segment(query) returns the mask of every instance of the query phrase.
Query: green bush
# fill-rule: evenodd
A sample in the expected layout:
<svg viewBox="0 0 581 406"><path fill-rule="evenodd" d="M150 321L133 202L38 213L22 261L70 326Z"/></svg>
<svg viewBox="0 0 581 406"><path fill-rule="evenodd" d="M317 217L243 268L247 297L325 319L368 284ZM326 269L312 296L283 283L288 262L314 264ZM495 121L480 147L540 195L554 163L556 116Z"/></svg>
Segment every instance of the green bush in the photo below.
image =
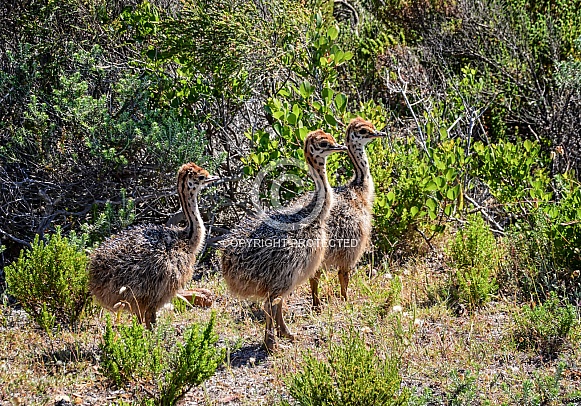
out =
<svg viewBox="0 0 581 406"><path fill-rule="evenodd" d="M184 334L183 342L175 337L171 338L171 333L164 324L159 324L155 331L146 330L135 318L130 326L120 326L114 330L108 318L101 346L102 355L100 364L101 372L119 386L133 382L151 386L154 392L153 398L141 400L143 404L152 404L164 406L175 405L191 388L200 384L214 374L224 357L224 352L215 347L218 337L214 331L214 315L206 326L194 325L188 328Z"/></svg>
<svg viewBox="0 0 581 406"><path fill-rule="evenodd" d="M521 219L508 229L504 242L508 254L503 264L501 277L505 293L513 295L520 299L542 301L548 297L549 292L554 291L575 301L581 298L581 276L579 270L581 266L581 208L581 189L578 182L565 175L554 177L554 193L559 196L559 200L544 202L536 208L531 206L524 211L525 215Z"/></svg>
<svg viewBox="0 0 581 406"><path fill-rule="evenodd" d="M454 369L450 374L450 378L452 382L452 386L446 396L448 401L448 405L453 406L469 406L475 404L477 396L478 390L477 380L478 376L473 374L469 369L464 374L460 374Z"/></svg>
<svg viewBox="0 0 581 406"><path fill-rule="evenodd" d="M93 205L89 219L90 221L80 224L80 233L71 232L70 239L74 238L76 243L85 248L89 248L94 247L106 238L113 234L122 230L133 224L136 216L135 207L135 200L127 197L125 189L121 189L120 203L117 207L112 205L110 202L106 202L101 211L97 205Z"/></svg>
<svg viewBox="0 0 581 406"><path fill-rule="evenodd" d="M169 364L170 366L165 378L160 385L160 390L159 405L164 406L175 405L177 401L183 397L191 388L200 384L213 375L224 358L224 352L214 348L219 337L214 332L214 318L212 318L206 327L198 326L192 326L185 333L184 344L178 344L171 355Z"/></svg>
<svg viewBox="0 0 581 406"><path fill-rule="evenodd" d="M563 371L567 365L560 361L554 373L544 373L540 370L534 371L532 379L525 379L522 383L522 389L517 386L517 390L514 391L515 388L506 386L504 391L508 392L514 404L521 406L537 406L558 404L560 399L562 404L575 405L571 403L565 401L570 396L563 396L562 391L564 385L562 385Z"/></svg>
<svg viewBox="0 0 581 406"><path fill-rule="evenodd" d="M93 2L82 4L75 1L63 0L62 2L10 7L10 21L15 26L3 36L5 52L0 53L0 91L10 97L0 108L0 229L18 238L4 240L8 250L8 260L14 260L13 254L22 241L32 241L35 231L47 224L53 227L59 224L78 231L82 223L97 224L101 221L98 211L122 213L121 206L139 194L140 203L132 208L139 221L159 221L160 213L169 215L177 210L178 202L169 192L175 189L175 169L185 162L194 161L210 170L221 151L209 155L207 148L207 126L201 125L201 119L193 113L194 109L163 105L159 100L167 96L157 74L145 64L139 53L149 50L148 44L136 43L122 28L121 11L129 12L131 6L102 7ZM106 227L99 230L95 228L90 243L109 235ZM123 189L128 190L128 200L118 198ZM177 80L165 90L171 91L182 80ZM0 13L7 14L5 5Z"/></svg>
<svg viewBox="0 0 581 406"><path fill-rule="evenodd" d="M575 297L581 297L581 288L579 284L579 279L578 270L581 270L581 183L574 179L576 173L573 172L554 177L554 181L556 193L560 198L555 202L551 202L542 209L547 214L550 227L548 231L551 239L554 245L554 252L556 264L561 267L568 269L570 278L574 280L575 286ZM577 270L577 277L574 276L574 270Z"/></svg>
<svg viewBox="0 0 581 406"><path fill-rule="evenodd" d="M291 375L287 382L289 393L298 405L305 406L332 405L361 405L372 406L377 405L388 406L403 405L407 404L409 394L407 390L401 388L401 378L398 370L399 364L393 356L388 356L384 359L378 356L373 349L368 349L362 337L352 331L348 335L344 336L341 344L330 344L328 359L322 361L309 354L305 354L303 370ZM282 405L290 405L285 400Z"/></svg>
<svg viewBox="0 0 581 406"><path fill-rule="evenodd" d="M285 59L291 62L288 68L296 77L295 81L290 81L265 102L264 108L271 121L272 131L261 129L248 131L246 135L251 141L254 147L252 152L242 159L245 175L254 176L269 164L285 159L304 161L302 145L308 133L317 129L322 129L332 134L340 141L344 136L345 128L351 119L359 115L375 123L378 128L383 128L385 121L385 112L382 106L371 100L358 104L350 101L345 93L341 92L337 74L337 68L344 66L354 55L350 52L341 50L338 44L339 28L335 25L326 23L321 13L316 13L312 18L306 34L308 46L304 53L292 48L286 51ZM337 176L329 176L331 184L344 183L351 175L351 165L347 154L335 154L329 158L327 166L329 175L341 168L341 173ZM303 191L304 185L298 183L283 190L282 200L291 200ZM288 166L284 174L296 179L306 177L306 168ZM266 177L265 186L269 190L273 180ZM267 197L264 192L261 197Z"/></svg>
<svg viewBox="0 0 581 406"><path fill-rule="evenodd" d="M479 307L485 304L496 291L497 287L495 276L500 261L499 248L492 233L480 215L473 215L468 217L468 225L458 231L455 238L448 246L448 254L456 271L451 281L451 299L472 309Z"/></svg>
<svg viewBox="0 0 581 406"><path fill-rule="evenodd" d="M106 328L101 346L102 355L100 365L100 371L119 386L134 379L152 378L160 371L161 363L161 349L155 345L155 340L154 333L145 329L134 317L131 326L121 326L114 332L109 316L107 318Z"/></svg>
<svg viewBox="0 0 581 406"><path fill-rule="evenodd" d="M567 284L576 282L571 273L557 264L555 256L555 240L551 235L551 224L547 215L541 212L534 212L508 229L504 241L507 255L503 261L499 275L503 293L519 300L530 301L542 301L549 297L550 292L556 291L566 295L567 289Z"/></svg>
<svg viewBox="0 0 581 406"><path fill-rule="evenodd" d="M423 119L416 121L420 134L417 140L411 137L394 139L388 149L379 144L374 144L370 148L372 162L371 171L376 184L376 201L374 207L377 245L380 250L390 250L395 246L411 251L409 242L414 231L428 240L432 236L445 230L449 219L459 217L466 207L465 199L472 186L474 160L472 156L470 144L448 132L453 126L446 114L446 108L434 99L432 109L424 111L418 108L415 114Z"/></svg>
<svg viewBox="0 0 581 406"><path fill-rule="evenodd" d="M550 181L547 168L548 164L547 159L541 153L541 144L527 140L514 142L515 143L502 141L488 145L478 142L474 144L474 150L478 164L474 174L488 186L492 195L502 204L507 206L505 210L510 211L518 211L520 205L531 206L533 202L529 203L529 199L533 199L535 203L546 202L552 197L549 188Z"/></svg>
<svg viewBox="0 0 581 406"><path fill-rule="evenodd" d="M517 348L521 350L532 349L542 353L551 355L556 354L567 340L573 337L574 327L578 325L577 314L575 308L569 303L562 305L556 294L552 291L547 301L536 306L530 305L523 306L520 312L516 313L513 318L514 325L512 333L512 338Z"/></svg>
<svg viewBox="0 0 581 406"><path fill-rule="evenodd" d="M430 180L428 165L422 158L421 153L412 139L403 141L396 141L393 146L393 151L373 145L371 172L376 186L376 198L374 209L375 242L381 251L388 251L402 242L420 223L422 217L419 208L422 208L431 194L425 187Z"/></svg>
<svg viewBox="0 0 581 406"><path fill-rule="evenodd" d="M56 233L46 237L46 242L40 240L37 234L30 249L22 250L18 260L6 267L5 271L9 294L15 297L21 304L23 308L42 328L48 332L55 326L62 326L70 328L77 327L90 300L90 294L88 288L87 255L71 243L67 237L61 236L61 230L57 228Z"/></svg>

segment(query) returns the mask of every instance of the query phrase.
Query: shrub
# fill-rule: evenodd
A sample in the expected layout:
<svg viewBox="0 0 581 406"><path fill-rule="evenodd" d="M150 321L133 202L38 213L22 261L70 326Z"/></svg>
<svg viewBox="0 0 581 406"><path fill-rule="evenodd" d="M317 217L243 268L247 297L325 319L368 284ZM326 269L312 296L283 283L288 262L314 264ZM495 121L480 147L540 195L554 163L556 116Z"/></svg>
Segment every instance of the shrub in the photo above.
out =
<svg viewBox="0 0 581 406"><path fill-rule="evenodd" d="M513 294L520 299L542 301L548 297L549 292L554 291L567 296L573 301L578 300L581 295L581 280L579 272L581 264L581 253L579 249L581 242L581 211L579 207L581 200L581 189L576 182L572 182L570 187L559 187L560 200L556 202L548 202L539 210L531 210L519 221L507 230L507 235L504 240L508 255L502 266L502 279L505 292Z"/></svg>
<svg viewBox="0 0 581 406"><path fill-rule="evenodd" d="M155 373L159 372L159 368L161 364L161 357L160 348L155 347L153 333L145 330L142 324L134 317L131 326L121 326L114 332L109 317L107 317L106 328L101 346L102 356L100 367L101 373L113 381L119 386L130 381L132 379L151 378Z"/></svg>
<svg viewBox="0 0 581 406"><path fill-rule="evenodd" d="M553 242L554 246L555 262L560 266L569 270L581 270L581 183L574 179L575 174L572 170L571 173L566 173L561 176L556 176L554 180L556 192L560 198L556 203L549 204L543 209L548 216L548 222L550 226L549 233L549 237ZM575 289L578 290L577 297L581 296L581 291L577 277Z"/></svg>
<svg viewBox="0 0 581 406"><path fill-rule="evenodd" d="M65 0L59 3L9 8L14 29L2 36L4 52L0 53L0 92L11 96L0 107L0 228L16 238L3 240L7 248L7 259L12 261L19 245L32 240L36 231L42 229L44 224L62 225L79 231L79 224L100 222L97 211L115 211L120 214L126 200L118 198L123 189L130 190L129 200L139 194L139 201L145 203L134 206L135 214L140 221L157 221L165 214L169 217L180 204L169 192L175 187L175 171L183 162L193 161L205 166L212 166L220 153L207 154L207 128L191 112L195 109L160 106L159 99L168 93L157 88L158 78L139 56L141 45L128 42L126 34L120 32L119 11L132 7L102 7ZM0 14L5 15L7 9L2 2ZM96 229L99 239L102 232Z"/></svg>
<svg viewBox="0 0 581 406"><path fill-rule="evenodd" d="M310 354L305 354L303 370L291 376L287 382L289 392L298 405L306 406L329 405L406 405L409 397L408 391L401 388L401 378L398 371L399 364L394 357L381 358L376 355L374 350L367 348L363 339L352 331L347 335L343 337L341 344L331 344L328 359L324 361L319 360ZM283 405L291 404L284 400Z"/></svg>
<svg viewBox="0 0 581 406"><path fill-rule="evenodd" d="M118 327L115 332L108 318L106 329L101 346L102 355L101 364L101 372L119 386L135 381L142 384L157 385L153 398L141 400L143 404L152 404L165 406L174 405L193 387L198 385L213 375L224 356L223 352L215 347L218 337L214 332L214 315L206 326L194 325L185 331L183 343L176 339L173 343L168 338L170 333L165 326L159 324L155 331L147 331L134 317L132 325Z"/></svg>
<svg viewBox="0 0 581 406"><path fill-rule="evenodd" d="M214 374L218 366L222 361L224 357L224 352L214 348L219 337L213 332L214 324L214 316L206 327L198 326L193 326L185 332L185 340L184 344L178 344L174 352L172 352L169 363L170 367L165 379L160 385L160 390L159 405L164 406L173 405L187 393L191 388L200 384Z"/></svg>
<svg viewBox="0 0 581 406"><path fill-rule="evenodd" d="M499 262L498 246L494 237L480 215L473 215L468 218L468 225L458 231L455 238L448 247L448 253L456 271L451 283L451 299L472 309L479 307L486 303L497 290L495 275Z"/></svg>
<svg viewBox="0 0 581 406"><path fill-rule="evenodd" d="M8 292L18 300L26 312L47 332L57 325L72 328L77 326L90 299L90 294L88 288L88 273L86 268L88 260L85 253L71 243L67 237L61 236L61 230L57 228L56 233L47 237L45 242L40 240L37 234L30 249L22 250L18 260L5 268Z"/></svg>
<svg viewBox="0 0 581 406"><path fill-rule="evenodd" d="M518 399L518 397L514 400L520 405L527 406L546 405L555 404L559 401L562 385L563 372L566 366L563 362L559 362L554 373L555 374L545 374L540 371L534 371L533 375L533 379L526 379L523 383L522 395ZM572 403L566 403L569 405Z"/></svg>
<svg viewBox="0 0 581 406"><path fill-rule="evenodd" d="M554 251L554 241L550 235L550 225L547 217L542 213L538 212L531 214L524 219L508 229L504 242L508 254L502 265L502 270L499 276L503 293L513 296L519 300L528 300L541 301L546 299L551 291L564 291L563 283L566 279L564 274L565 270L558 267L555 262Z"/></svg>
<svg viewBox="0 0 581 406"><path fill-rule="evenodd" d="M477 381L477 375L473 375L471 371L467 370L465 374L460 374L454 369L450 374L450 378L452 382L452 385L446 397L450 406L458 406L471 405L475 404L478 390Z"/></svg>
<svg viewBox="0 0 581 406"><path fill-rule="evenodd" d="M518 349L522 350L533 349L545 354L553 355L559 351L568 338L572 337L573 329L578 323L575 308L570 304L562 305L556 294L552 291L547 301L537 306L525 305L519 312L514 315L514 326L512 334L512 338Z"/></svg>

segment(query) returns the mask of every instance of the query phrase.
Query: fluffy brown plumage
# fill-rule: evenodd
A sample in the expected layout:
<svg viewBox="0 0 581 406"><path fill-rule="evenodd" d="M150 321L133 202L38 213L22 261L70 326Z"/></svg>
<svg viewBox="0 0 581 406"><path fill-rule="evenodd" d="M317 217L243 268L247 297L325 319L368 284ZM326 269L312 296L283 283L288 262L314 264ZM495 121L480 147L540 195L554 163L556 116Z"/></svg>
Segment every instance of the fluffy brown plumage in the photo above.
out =
<svg viewBox="0 0 581 406"><path fill-rule="evenodd" d="M89 285L90 291L101 305L112 311L120 304L127 305L128 309L150 328L155 321L157 310L170 301L192 276L196 255L202 247L205 237L205 228L198 209L197 196L202 187L219 179L193 163L183 165L178 171L177 188L180 204L187 222L185 228L149 224L127 229L103 242L91 255L89 269L90 276Z"/></svg>
<svg viewBox="0 0 581 406"><path fill-rule="evenodd" d="M350 182L344 186L333 188L334 203L331 209L331 213L326 222L329 241L322 265L323 270L335 266L338 270L342 297L346 300L350 273L368 247L372 224L372 208L374 197L374 186L365 149L365 145L374 139L387 134L377 131L372 123L359 117L352 120L346 130L346 144L349 156L353 163L354 169L354 175ZM318 284L321 271L320 268L310 280L313 305L316 309L320 307L320 301L318 293Z"/></svg>
<svg viewBox="0 0 581 406"><path fill-rule="evenodd" d="M333 152L347 150L345 146L338 145L332 136L319 130L309 134L305 140L304 151L310 174L315 183L315 190L305 204L291 206L284 210L266 213L246 218L221 242L223 275L230 289L235 295L248 298L265 299L266 326L265 331L265 346L271 351L274 346L273 316L277 327L278 335L293 339L283 319L282 310L284 298L293 291L296 286L313 276L322 261L326 239L325 221L329 214L333 197L326 175L326 157Z"/></svg>

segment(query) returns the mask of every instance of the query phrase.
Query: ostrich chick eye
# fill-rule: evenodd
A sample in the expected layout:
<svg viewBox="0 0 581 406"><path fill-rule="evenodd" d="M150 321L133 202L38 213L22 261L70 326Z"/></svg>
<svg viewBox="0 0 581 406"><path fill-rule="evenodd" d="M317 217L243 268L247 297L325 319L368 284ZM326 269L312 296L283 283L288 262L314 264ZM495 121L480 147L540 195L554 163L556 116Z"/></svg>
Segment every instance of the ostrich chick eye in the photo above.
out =
<svg viewBox="0 0 581 406"><path fill-rule="evenodd" d="M359 132L360 135L364 135L367 134L367 130L365 129L361 129Z"/></svg>
<svg viewBox="0 0 581 406"><path fill-rule="evenodd" d="M199 181L202 181L206 178L202 175L200 175L198 178Z"/></svg>
<svg viewBox="0 0 581 406"><path fill-rule="evenodd" d="M321 141L319 144L320 147L323 148L328 148L329 146L329 142L325 141Z"/></svg>

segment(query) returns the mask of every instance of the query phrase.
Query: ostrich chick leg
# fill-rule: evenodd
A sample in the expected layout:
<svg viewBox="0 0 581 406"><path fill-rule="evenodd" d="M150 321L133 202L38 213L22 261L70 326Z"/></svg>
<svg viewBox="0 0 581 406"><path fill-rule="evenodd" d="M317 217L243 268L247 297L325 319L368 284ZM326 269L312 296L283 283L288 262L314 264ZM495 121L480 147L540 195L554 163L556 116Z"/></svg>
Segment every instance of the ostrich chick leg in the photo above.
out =
<svg viewBox="0 0 581 406"><path fill-rule="evenodd" d="M277 332L279 337L283 337L289 339L290 341L294 341L294 336L289 330L284 321L282 310L284 301L282 298L279 303L273 306L274 307L273 311L275 312L275 319L277 326Z"/></svg>
<svg viewBox="0 0 581 406"><path fill-rule="evenodd" d="M275 345L274 324L273 311L275 311L272 301L274 300L269 296L266 300L264 304L265 320L265 328L264 345L267 351L272 352L274 349Z"/></svg>

